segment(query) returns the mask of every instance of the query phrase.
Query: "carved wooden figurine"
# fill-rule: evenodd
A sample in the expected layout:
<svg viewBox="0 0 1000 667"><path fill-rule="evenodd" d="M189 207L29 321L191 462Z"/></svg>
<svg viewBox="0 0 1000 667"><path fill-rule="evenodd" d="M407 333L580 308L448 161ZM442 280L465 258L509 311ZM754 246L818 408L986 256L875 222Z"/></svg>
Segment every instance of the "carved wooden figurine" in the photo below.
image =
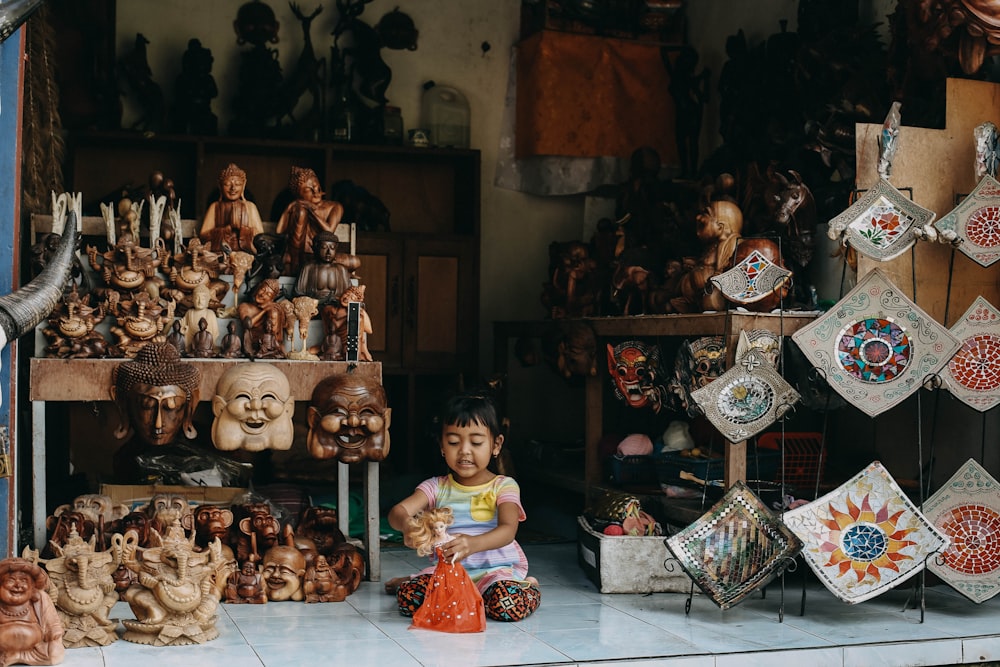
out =
<svg viewBox="0 0 1000 667"><path fill-rule="evenodd" d="M349 303L354 302L360 303L358 337L358 359L362 361L372 361L373 359L367 345L367 335L373 332L370 318L364 306L365 285L348 287L341 296L339 302L325 306L321 311L325 329L335 331L341 339L344 350L348 347L348 321Z"/></svg>
<svg viewBox="0 0 1000 667"><path fill-rule="evenodd" d="M288 242L285 253L285 265L290 274L297 275L300 269L314 252L314 238L320 232L334 233L344 213L344 208L339 202L323 199L324 192L317 176L312 169L296 167L292 166L289 189L297 195L297 199L288 205L277 222L276 233L288 235Z"/></svg>
<svg viewBox="0 0 1000 667"><path fill-rule="evenodd" d="M38 665L54 665L62 662L65 654L63 642L63 627L55 606L48 593L48 576L40 566L24 558L6 558L0 561L0 639L0 665L4 667L15 664Z"/></svg>
<svg viewBox="0 0 1000 667"><path fill-rule="evenodd" d="M135 533L128 533L121 541L122 559L126 567L137 574L137 581L130 586L124 595L136 619L123 620L126 630L122 637L128 641L156 646L200 644L218 637L217 621L218 594L214 584L214 576L221 560L221 544L217 540L204 552L195 552L192 540L186 537L179 522L175 522L163 536L154 530L154 546L146 549L137 546Z"/></svg>
<svg viewBox="0 0 1000 667"><path fill-rule="evenodd" d="M241 251L254 253L253 238L264 231L259 211L254 203L245 198L245 191L247 180L247 173L231 162L219 175L220 198L210 204L202 223L199 233L200 239L208 244L212 251L220 253L227 247L232 251Z"/></svg>
<svg viewBox="0 0 1000 667"><path fill-rule="evenodd" d="M262 580L265 584L267 597L271 601L283 601L288 600L301 601L305 598L302 586L306 570L306 558L295 546L277 545L267 550L263 559Z"/></svg>
<svg viewBox="0 0 1000 667"><path fill-rule="evenodd" d="M43 564L49 576L48 592L55 605L64 630L63 645L68 648L106 646L118 640L115 628L117 623L109 618L110 611L119 598L112 575L120 563L120 555L113 550L96 551L96 536L85 541L75 530L71 530L69 537L63 545L51 544L55 554L53 558L40 560L35 552L25 548L25 557L36 562Z"/></svg>
<svg viewBox="0 0 1000 667"><path fill-rule="evenodd" d="M307 350L307 342L309 325L312 317L319 313L318 304L318 299L308 296L297 296L292 300L293 310L297 324L301 348L288 354L288 358L293 359L317 361L319 357Z"/></svg>
<svg viewBox="0 0 1000 667"><path fill-rule="evenodd" d="M218 277L225 267L221 260L221 253L213 252L197 238L191 238L183 252L174 255L169 274L171 285L170 295L177 304L177 313L184 314L189 308L196 307L202 310L210 308L214 311L222 309L222 301L230 286ZM200 286L208 290L208 301L200 304L195 304L195 292Z"/></svg>

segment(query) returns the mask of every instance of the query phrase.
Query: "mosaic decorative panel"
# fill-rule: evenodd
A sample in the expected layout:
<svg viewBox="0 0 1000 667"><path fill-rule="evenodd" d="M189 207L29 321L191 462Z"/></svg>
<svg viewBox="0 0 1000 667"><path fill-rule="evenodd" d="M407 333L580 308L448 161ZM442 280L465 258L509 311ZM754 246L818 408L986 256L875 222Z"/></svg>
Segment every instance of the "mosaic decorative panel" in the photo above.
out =
<svg viewBox="0 0 1000 667"><path fill-rule="evenodd" d="M883 466L877 460L837 489L808 504L786 512L784 518L786 525L804 543L803 556L811 568L832 593L842 600L852 604L875 597L918 573L925 566L925 559L948 546L949 539L929 522L905 495Z"/></svg>
<svg viewBox="0 0 1000 667"><path fill-rule="evenodd" d="M793 272L777 265L758 251L754 250L734 267L720 274L710 278L711 282L719 288L728 300L740 304L749 304L762 300L787 283Z"/></svg>
<svg viewBox="0 0 1000 667"><path fill-rule="evenodd" d="M849 207L829 222L830 235L844 235L848 243L859 252L877 261L887 261L899 255L911 247L916 239L914 230L930 224L934 219L935 213L913 202L883 178Z"/></svg>
<svg viewBox="0 0 1000 667"><path fill-rule="evenodd" d="M722 609L727 609L743 600L748 595L769 583L802 548L802 543L758 497L742 482L736 482L723 497L705 514L686 528L666 540L667 547L699 588Z"/></svg>
<svg viewBox="0 0 1000 667"><path fill-rule="evenodd" d="M960 341L960 347L948 363L941 375L947 389L957 398L978 411L985 412L1000 403L1000 312L980 295L949 331Z"/></svg>
<svg viewBox="0 0 1000 667"><path fill-rule="evenodd" d="M846 400L872 417L895 406L917 390L927 376L938 373L960 346L958 340L911 301L877 268L864 276L850 292L822 316L793 334L793 339L812 365L821 371L829 385Z"/></svg>
<svg viewBox="0 0 1000 667"><path fill-rule="evenodd" d="M940 556L929 561L928 568L937 576L976 603L981 603L995 596L1000 590L1000 485L975 459L970 459L924 504L924 514L933 525L950 539L950 545Z"/></svg>
<svg viewBox="0 0 1000 667"><path fill-rule="evenodd" d="M988 174L983 176L971 193L953 210L933 224L944 237L953 235L962 241L958 245L958 249L980 265L987 267L1000 259L1000 182Z"/></svg>
<svg viewBox="0 0 1000 667"><path fill-rule="evenodd" d="M740 442L763 430L769 426L799 400L799 395L777 372L760 351L752 348L716 380L692 393L691 398L703 411L707 419L731 442Z"/></svg>
<svg viewBox="0 0 1000 667"><path fill-rule="evenodd" d="M739 358L745 355L749 350L754 349L761 353L767 361L776 367L781 354L782 337L777 334L766 329L745 329L740 331L735 357Z"/></svg>

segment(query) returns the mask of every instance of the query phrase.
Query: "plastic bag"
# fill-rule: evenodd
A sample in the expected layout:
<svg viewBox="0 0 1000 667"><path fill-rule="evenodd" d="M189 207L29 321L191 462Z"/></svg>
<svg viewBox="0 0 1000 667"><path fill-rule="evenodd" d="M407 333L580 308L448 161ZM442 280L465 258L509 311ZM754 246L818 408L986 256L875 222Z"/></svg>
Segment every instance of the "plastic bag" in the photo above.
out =
<svg viewBox="0 0 1000 667"><path fill-rule="evenodd" d="M153 448L151 452L138 455L134 458L140 470L149 483L192 486L244 486L252 473L252 467L226 458L218 454L179 443L171 445Z"/></svg>
<svg viewBox="0 0 1000 667"><path fill-rule="evenodd" d="M438 562L428 586L424 601L414 614L411 627L453 633L485 632L486 622L484 603L481 595L465 569L460 563L449 563L442 556L441 549L436 549Z"/></svg>

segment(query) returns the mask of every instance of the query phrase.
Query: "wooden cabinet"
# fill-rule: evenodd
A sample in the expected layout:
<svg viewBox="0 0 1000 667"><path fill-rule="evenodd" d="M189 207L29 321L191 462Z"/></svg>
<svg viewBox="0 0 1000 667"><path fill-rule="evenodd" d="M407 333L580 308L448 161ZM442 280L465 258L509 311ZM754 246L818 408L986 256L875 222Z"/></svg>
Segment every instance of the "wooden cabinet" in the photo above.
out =
<svg viewBox="0 0 1000 667"><path fill-rule="evenodd" d="M474 340L478 335L478 281L475 239L459 237L436 237L372 235L359 239L358 251L362 264L362 281L366 286L366 304L375 332L369 339L369 349L388 369L405 368L417 371L438 371L449 368L472 373L476 365Z"/></svg>
<svg viewBox="0 0 1000 667"><path fill-rule="evenodd" d="M359 224L355 244L362 261L358 274L366 289L366 305L374 330L368 346L396 388L389 397L398 417L392 421L398 447L408 448L407 468L414 459L412 444L418 431L419 395L440 386L442 376L475 376L478 362L478 311L480 198L480 153L474 150L400 147L208 137L156 135L149 137L129 132L72 133L67 142L66 189L83 193L84 215L100 215L99 204L118 200L124 187L142 190L151 172L158 170L174 180L183 218L201 220L210 201L215 200L218 175L231 161L248 173L247 196L254 199L266 224L278 218L292 166L311 167L329 192L334 184L348 180L379 198L390 213L390 230L369 231Z"/></svg>

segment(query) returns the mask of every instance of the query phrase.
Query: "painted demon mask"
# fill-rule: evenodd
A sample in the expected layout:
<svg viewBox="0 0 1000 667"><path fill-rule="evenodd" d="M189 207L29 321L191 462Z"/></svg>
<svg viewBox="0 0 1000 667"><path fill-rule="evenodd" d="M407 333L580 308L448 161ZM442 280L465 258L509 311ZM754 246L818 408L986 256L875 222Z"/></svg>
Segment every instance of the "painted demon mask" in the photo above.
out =
<svg viewBox="0 0 1000 667"><path fill-rule="evenodd" d="M659 348L639 341L625 341L615 346L607 345L608 368L614 383L616 397L634 408L651 408L657 413L663 406L663 398L665 391L660 378L659 359Z"/></svg>

